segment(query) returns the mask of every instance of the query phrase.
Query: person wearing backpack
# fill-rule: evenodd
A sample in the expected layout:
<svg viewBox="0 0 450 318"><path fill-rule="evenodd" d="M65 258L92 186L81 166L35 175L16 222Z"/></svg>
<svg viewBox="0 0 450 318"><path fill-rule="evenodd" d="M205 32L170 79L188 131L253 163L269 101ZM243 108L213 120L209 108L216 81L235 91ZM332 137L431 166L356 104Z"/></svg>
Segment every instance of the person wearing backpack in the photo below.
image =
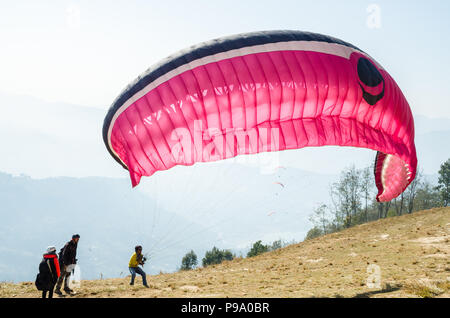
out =
<svg viewBox="0 0 450 318"><path fill-rule="evenodd" d="M65 244L65 246L60 250L59 257L59 261L61 265L61 274L56 284L55 293L62 296L61 290L61 286L64 280L64 290L68 295L74 291L69 288L69 281L71 273L74 270L77 260L76 258L77 246L80 236L79 234L75 234L72 236L72 240Z"/></svg>
<svg viewBox="0 0 450 318"><path fill-rule="evenodd" d="M54 287L57 281L60 276L60 268L57 255L56 254L56 248L53 246L49 246L47 249L47 253L43 255L43 258L39 266L39 273L37 276L35 284L38 290L42 290L42 298L46 298L48 291L48 298L53 298L53 293Z"/></svg>

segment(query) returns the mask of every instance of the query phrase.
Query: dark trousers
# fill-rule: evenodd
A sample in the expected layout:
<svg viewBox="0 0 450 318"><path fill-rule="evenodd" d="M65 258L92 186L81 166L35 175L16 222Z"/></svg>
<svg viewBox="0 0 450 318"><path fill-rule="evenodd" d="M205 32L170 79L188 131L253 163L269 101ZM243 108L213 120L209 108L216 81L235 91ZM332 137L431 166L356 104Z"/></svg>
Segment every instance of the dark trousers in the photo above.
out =
<svg viewBox="0 0 450 318"><path fill-rule="evenodd" d="M43 290L42 293L42 298L46 298L47 294L48 291L48 298L53 298L53 295L54 285L52 285L50 290Z"/></svg>
<svg viewBox="0 0 450 318"><path fill-rule="evenodd" d="M64 265L61 270L61 273L56 284L56 290L60 290L64 279L64 290L70 289L69 288L69 281L71 273L70 270L68 273L66 270L67 266L65 265Z"/></svg>

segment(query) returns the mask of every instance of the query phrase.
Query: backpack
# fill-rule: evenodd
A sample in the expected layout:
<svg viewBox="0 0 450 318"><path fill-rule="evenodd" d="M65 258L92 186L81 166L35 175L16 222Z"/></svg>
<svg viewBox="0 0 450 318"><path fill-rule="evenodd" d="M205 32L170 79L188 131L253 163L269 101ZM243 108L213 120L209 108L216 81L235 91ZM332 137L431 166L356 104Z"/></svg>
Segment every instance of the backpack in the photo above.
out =
<svg viewBox="0 0 450 318"><path fill-rule="evenodd" d="M44 290L44 288L42 280L40 273L38 273L36 277L35 283L36 289L40 291Z"/></svg>
<svg viewBox="0 0 450 318"><path fill-rule="evenodd" d="M61 248L59 254L58 252L58 257L60 265L64 265L64 261L63 258L65 250L66 246L67 248L67 243L66 245L63 245L65 246Z"/></svg>
<svg viewBox="0 0 450 318"><path fill-rule="evenodd" d="M39 272L36 277L35 284L36 288L39 290L45 290L47 286L49 281L51 281L52 274L51 269L49 264L48 264L46 259L43 259L39 265Z"/></svg>

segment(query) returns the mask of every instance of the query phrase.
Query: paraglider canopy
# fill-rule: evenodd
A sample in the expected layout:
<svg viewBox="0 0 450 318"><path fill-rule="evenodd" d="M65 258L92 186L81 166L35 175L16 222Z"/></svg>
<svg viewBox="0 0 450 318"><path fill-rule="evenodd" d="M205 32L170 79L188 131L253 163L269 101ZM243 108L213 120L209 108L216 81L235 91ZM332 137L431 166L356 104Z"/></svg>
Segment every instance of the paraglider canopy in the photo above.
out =
<svg viewBox="0 0 450 318"><path fill-rule="evenodd" d="M149 69L126 88L113 103L104 121L103 136L106 147L115 160L129 171L133 187L139 183L141 176L150 176L157 171L166 170L176 165L184 165L225 159L239 155L325 145L351 146L369 148L377 151L375 166L375 182L378 188L377 201L388 201L399 195L415 177L417 162L414 140L414 124L410 108L399 87L386 71L366 53L351 44L329 36L301 31L268 31L241 34L205 42L181 51Z"/></svg>

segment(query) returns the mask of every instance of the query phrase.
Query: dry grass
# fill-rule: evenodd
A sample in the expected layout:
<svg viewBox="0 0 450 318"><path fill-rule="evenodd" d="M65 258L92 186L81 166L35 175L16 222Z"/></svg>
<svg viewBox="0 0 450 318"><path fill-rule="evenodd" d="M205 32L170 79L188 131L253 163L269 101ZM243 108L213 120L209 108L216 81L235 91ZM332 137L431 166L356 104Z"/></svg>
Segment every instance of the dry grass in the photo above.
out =
<svg viewBox="0 0 450 318"><path fill-rule="evenodd" d="M167 274L161 274L148 277L151 288L143 288L139 275L135 286L129 286L129 278L82 281L75 297L449 297L450 273L449 249L450 227L450 208L437 208L408 215L380 220L354 227L338 233L331 234L247 259L239 258L222 264L194 270ZM29 281L17 284L0 283L0 297L39 297L40 294ZM370 269L379 267L381 278L378 285L370 287Z"/></svg>

